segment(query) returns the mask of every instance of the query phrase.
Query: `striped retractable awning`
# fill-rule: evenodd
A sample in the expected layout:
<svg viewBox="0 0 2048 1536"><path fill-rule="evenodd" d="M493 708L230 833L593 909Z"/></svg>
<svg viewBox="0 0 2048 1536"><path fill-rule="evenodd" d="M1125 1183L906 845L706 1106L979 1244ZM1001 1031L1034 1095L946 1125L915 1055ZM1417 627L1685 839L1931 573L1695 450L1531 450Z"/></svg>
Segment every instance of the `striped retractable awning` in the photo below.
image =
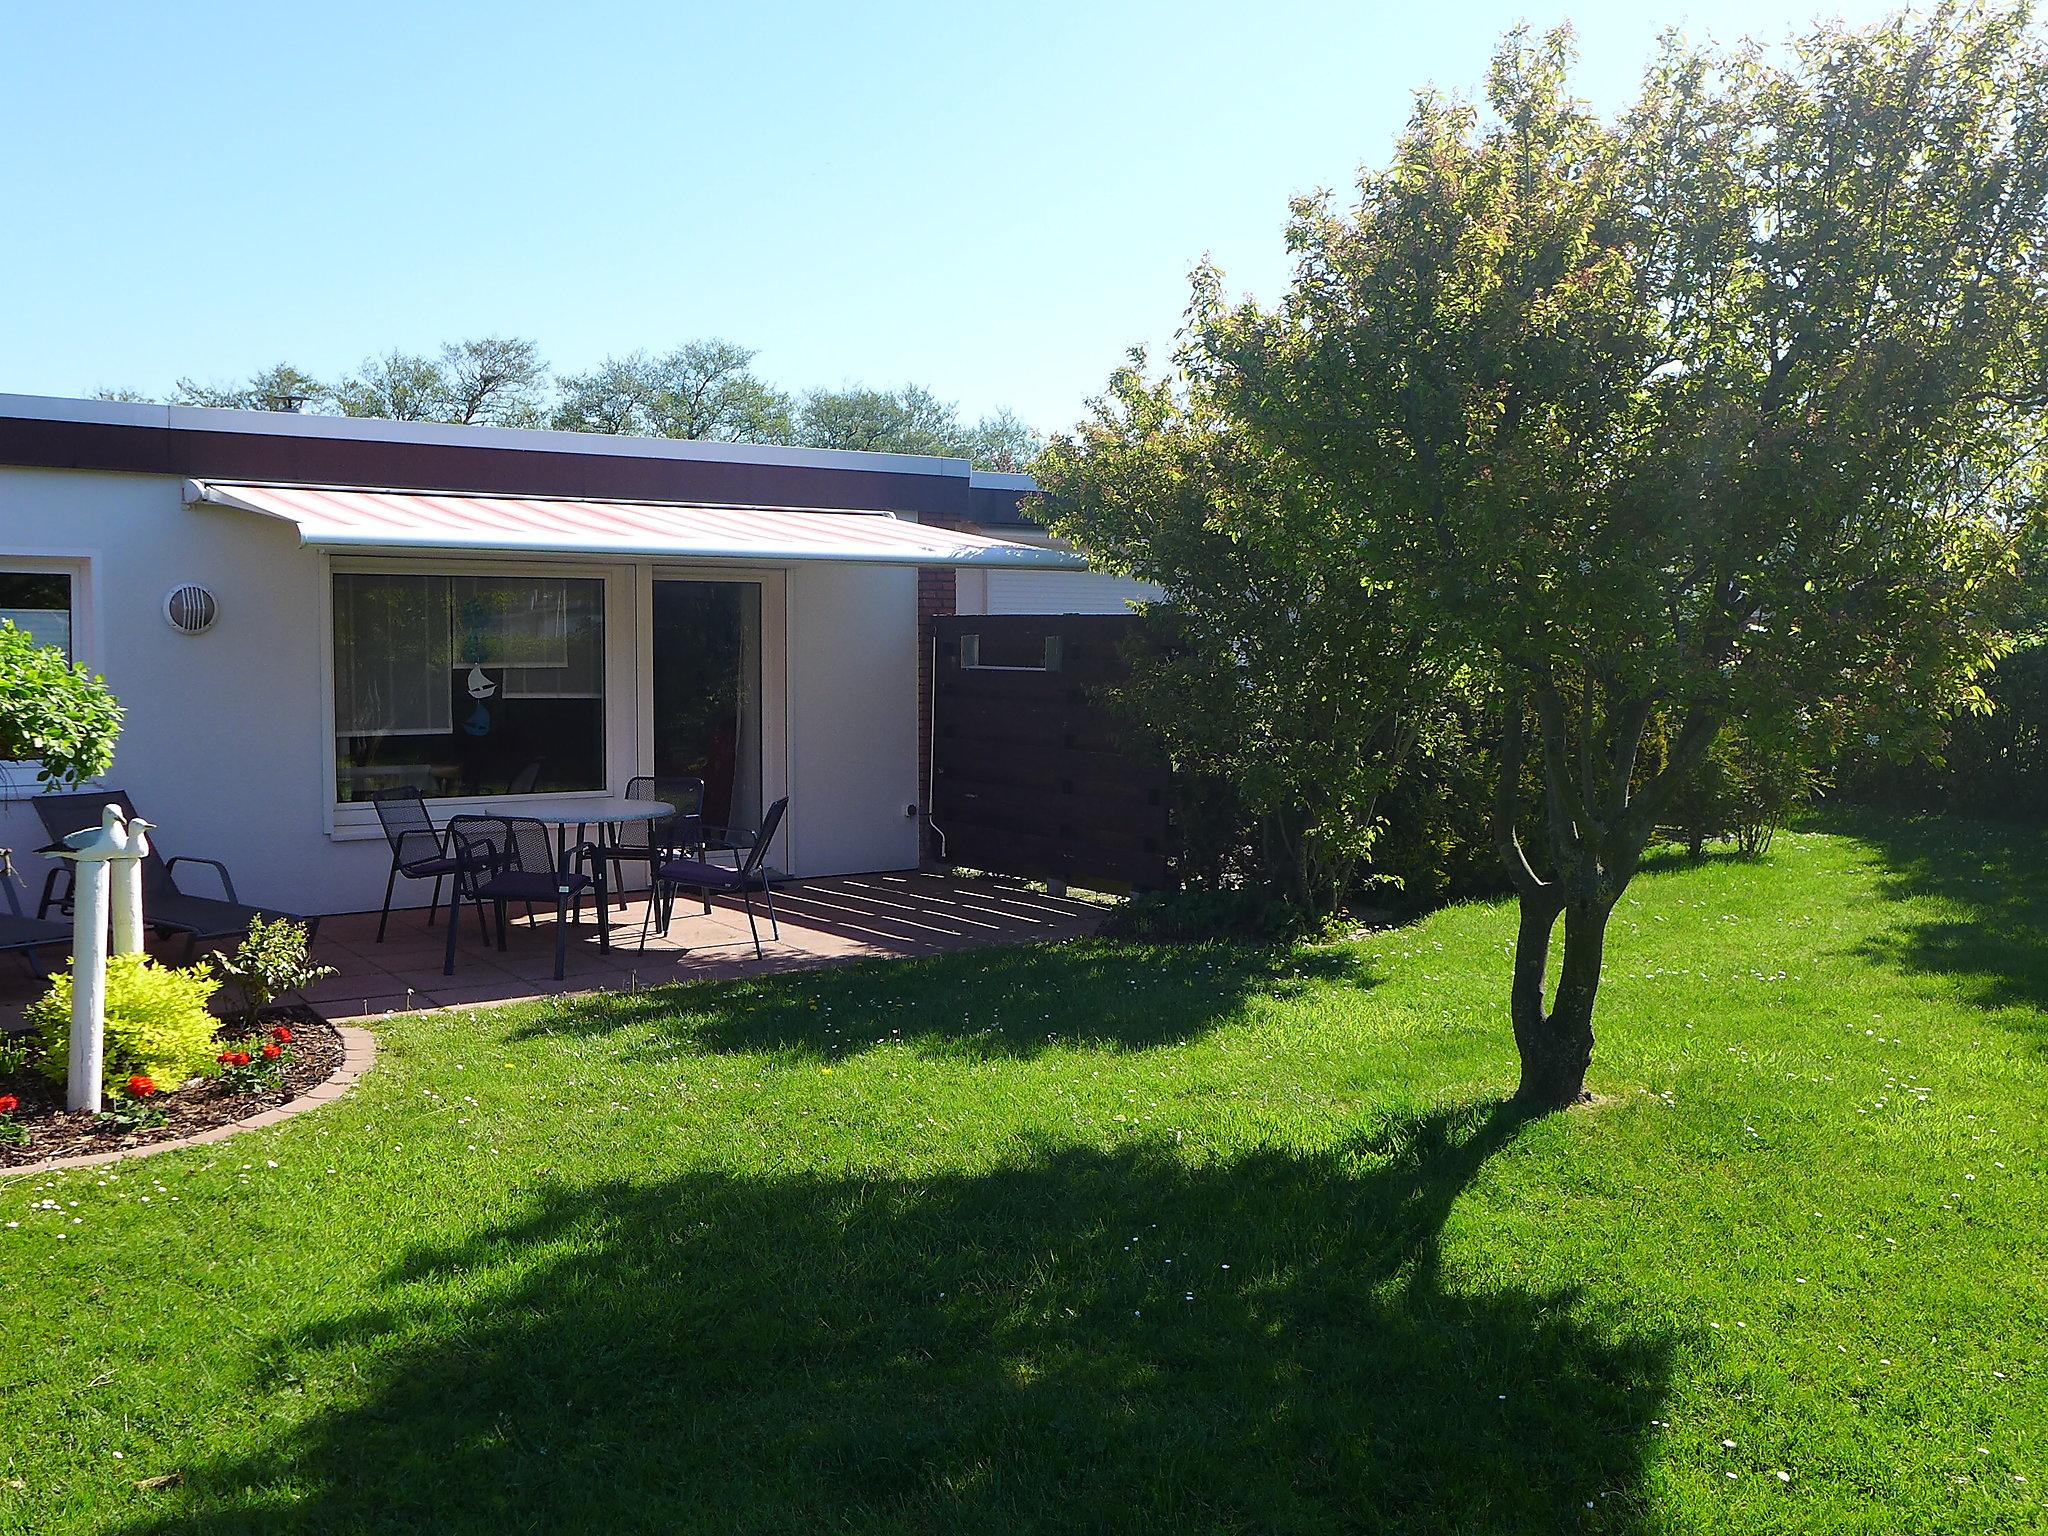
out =
<svg viewBox="0 0 2048 1536"><path fill-rule="evenodd" d="M303 545L316 548L517 553L542 552L595 556L680 557L771 563L822 561L911 566L1047 569L1083 569L1083 559L1069 552L910 522L885 513L551 498L187 481L187 504L233 508L295 523Z"/></svg>

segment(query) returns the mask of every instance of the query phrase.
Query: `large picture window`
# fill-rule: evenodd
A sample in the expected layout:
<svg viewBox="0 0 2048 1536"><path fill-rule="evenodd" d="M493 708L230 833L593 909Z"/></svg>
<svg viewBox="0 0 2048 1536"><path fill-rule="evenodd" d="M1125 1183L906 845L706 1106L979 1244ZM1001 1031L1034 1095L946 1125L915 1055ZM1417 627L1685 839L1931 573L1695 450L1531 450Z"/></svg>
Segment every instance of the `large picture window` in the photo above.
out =
<svg viewBox="0 0 2048 1536"><path fill-rule="evenodd" d="M337 790L341 802L366 799L372 790L409 785L432 797L596 790L604 787L604 586L599 579L339 572L334 577L334 682Z"/></svg>

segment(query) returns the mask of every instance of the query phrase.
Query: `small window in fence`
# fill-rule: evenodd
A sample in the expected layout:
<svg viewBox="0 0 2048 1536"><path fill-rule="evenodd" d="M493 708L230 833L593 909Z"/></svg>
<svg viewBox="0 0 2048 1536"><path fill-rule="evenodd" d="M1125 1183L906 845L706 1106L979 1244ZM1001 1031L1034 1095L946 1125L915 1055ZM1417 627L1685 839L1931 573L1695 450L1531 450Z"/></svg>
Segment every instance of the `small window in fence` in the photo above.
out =
<svg viewBox="0 0 2048 1536"><path fill-rule="evenodd" d="M1064 657L1063 636L1056 634L1044 635L1042 645L1034 649L1026 638L995 635L988 636L989 644L984 646L984 637L976 632L960 635L960 666L967 670L1024 671L1058 672L1062 670Z"/></svg>

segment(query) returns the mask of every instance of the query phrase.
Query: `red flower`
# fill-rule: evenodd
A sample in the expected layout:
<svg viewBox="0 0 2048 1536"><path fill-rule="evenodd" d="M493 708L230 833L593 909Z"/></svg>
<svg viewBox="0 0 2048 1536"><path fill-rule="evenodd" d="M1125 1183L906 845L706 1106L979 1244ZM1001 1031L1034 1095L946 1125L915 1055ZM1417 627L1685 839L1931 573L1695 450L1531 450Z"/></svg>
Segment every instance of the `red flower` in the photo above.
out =
<svg viewBox="0 0 2048 1536"><path fill-rule="evenodd" d="M225 1065L234 1066L247 1065L251 1059L250 1055L246 1052L235 1050L223 1051L216 1059Z"/></svg>
<svg viewBox="0 0 2048 1536"><path fill-rule="evenodd" d="M271 1035L276 1041L283 1043L289 1043L293 1038L292 1032L288 1026L278 1025L269 1030Z"/></svg>
<svg viewBox="0 0 2048 1536"><path fill-rule="evenodd" d="M281 1046L274 1042L267 1042L261 1047L262 1055L266 1058L277 1058L281 1053Z"/></svg>
<svg viewBox="0 0 2048 1536"><path fill-rule="evenodd" d="M137 1098L144 1098L157 1093L157 1086L149 1075L137 1073L128 1078L127 1087L130 1095Z"/></svg>
<svg viewBox="0 0 2048 1536"><path fill-rule="evenodd" d="M18 1098L11 1094L0 1095L0 1114L8 1114L16 1110L18 1106Z"/></svg>

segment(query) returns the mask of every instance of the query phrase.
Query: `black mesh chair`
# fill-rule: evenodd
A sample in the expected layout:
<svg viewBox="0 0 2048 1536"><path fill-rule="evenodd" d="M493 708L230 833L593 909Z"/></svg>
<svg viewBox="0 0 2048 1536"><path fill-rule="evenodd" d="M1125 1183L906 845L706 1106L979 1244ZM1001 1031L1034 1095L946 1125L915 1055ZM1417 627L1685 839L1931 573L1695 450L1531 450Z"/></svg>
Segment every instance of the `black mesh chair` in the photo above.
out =
<svg viewBox="0 0 2048 1536"><path fill-rule="evenodd" d="M653 868L665 859L703 848L704 832L702 821L704 783L698 778L641 775L629 779L626 794L628 800L652 800L671 804L675 809L672 815L632 826L645 828L645 841L635 841L623 828L621 838L604 844L602 853L616 875L612 889L624 906L624 864L631 863L647 865L651 886Z"/></svg>
<svg viewBox="0 0 2048 1536"><path fill-rule="evenodd" d="M789 803L786 796L770 806L743 859L732 867L686 858L664 860L655 869L656 891L643 920L642 951L657 907L660 911L662 934L666 934L675 891L691 887L701 892L708 912L712 891L738 892L746 912L758 960L764 956L750 894L757 889L762 892L771 925L771 936L779 941L779 925L774 911L771 888L763 865Z"/></svg>
<svg viewBox="0 0 2048 1536"><path fill-rule="evenodd" d="M0 916L0 951L21 953L32 970L42 965L39 949L48 948L58 952L68 952L71 946L72 934L70 925L59 921L26 917L15 889L16 874L13 867L11 850L0 847L0 886L4 886L6 913Z"/></svg>
<svg viewBox="0 0 2048 1536"><path fill-rule="evenodd" d="M151 850L143 861L144 920L157 934L184 933L187 937L185 959L189 962L200 941L243 936L256 918L304 923L310 935L317 932L319 919L240 902L229 871L221 861L187 855L166 858L159 852L157 831L149 834ZM117 804L125 818L136 814L127 794L115 790L34 796L31 801L55 845L70 833L99 824L104 805ZM68 914L72 907L71 865L63 860L47 876L36 916L43 919L53 906ZM176 869L185 864L205 865L214 870L225 899L187 894L178 887Z"/></svg>
<svg viewBox="0 0 2048 1536"><path fill-rule="evenodd" d="M393 856L375 942L383 943L396 878L433 879L433 893L428 909L428 927L434 924L444 878L457 872L458 862L449 851L445 833L434 826L420 789L408 786L373 791L370 797Z"/></svg>
<svg viewBox="0 0 2048 1536"><path fill-rule="evenodd" d="M609 950L609 930L604 911L606 886L603 860L596 845L586 842L558 853L545 823L529 818L465 815L453 818L448 827L450 851L458 866L451 885L451 906L443 974L453 975L460 906L465 896L477 903L480 917L485 903L493 907L499 951L507 947L507 905L511 901L553 903L556 913L555 980L564 979L567 935L571 922L580 925L581 897L586 890L595 890L600 947Z"/></svg>

